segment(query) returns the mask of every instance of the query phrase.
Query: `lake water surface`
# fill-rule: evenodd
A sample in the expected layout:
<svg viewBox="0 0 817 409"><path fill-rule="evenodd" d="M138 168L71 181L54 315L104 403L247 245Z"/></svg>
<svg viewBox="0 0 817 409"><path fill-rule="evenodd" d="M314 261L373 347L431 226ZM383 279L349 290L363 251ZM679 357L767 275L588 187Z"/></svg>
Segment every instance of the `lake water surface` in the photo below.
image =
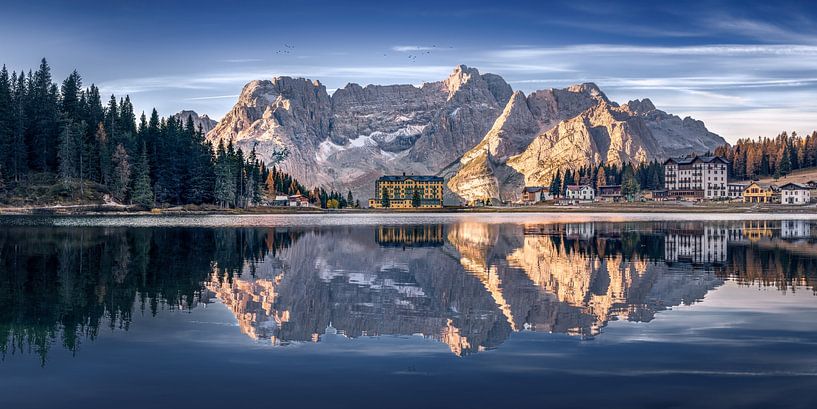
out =
<svg viewBox="0 0 817 409"><path fill-rule="evenodd" d="M0 218L0 408L225 408L285 407L432 408L602 407L607 408L812 408L817 407L817 219L793 216L699 215L420 215L247 216L153 217Z"/></svg>

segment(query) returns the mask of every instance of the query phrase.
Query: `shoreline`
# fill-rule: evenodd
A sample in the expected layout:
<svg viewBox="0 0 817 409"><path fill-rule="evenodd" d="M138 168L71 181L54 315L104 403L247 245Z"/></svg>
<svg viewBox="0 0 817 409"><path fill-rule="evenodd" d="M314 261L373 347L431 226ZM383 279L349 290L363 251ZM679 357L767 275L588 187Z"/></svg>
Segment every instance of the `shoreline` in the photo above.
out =
<svg viewBox="0 0 817 409"><path fill-rule="evenodd" d="M145 211L126 206L94 205L51 206L35 207L0 207L0 216L154 216L193 216L304 215L317 215L336 216L364 214L374 215L409 214L502 214L527 213L531 214L570 213L582 214L589 213L633 214L637 213L700 214L799 214L807 215L817 214L817 205L794 206L790 205L746 205L741 203L721 204L710 203L704 204L682 204L678 203L664 204L651 203L647 204L637 203L620 204L612 203L592 203L594 204L568 206L542 205L511 207L477 207L473 208L455 207L447 207L434 209L338 209L271 207L261 207L246 209L202 209L177 207Z"/></svg>

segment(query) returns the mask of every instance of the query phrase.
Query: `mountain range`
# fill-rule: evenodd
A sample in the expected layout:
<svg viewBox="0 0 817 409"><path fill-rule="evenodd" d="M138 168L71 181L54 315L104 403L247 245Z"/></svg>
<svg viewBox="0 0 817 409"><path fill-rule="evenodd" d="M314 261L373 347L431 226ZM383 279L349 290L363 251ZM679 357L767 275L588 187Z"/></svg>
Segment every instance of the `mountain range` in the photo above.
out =
<svg viewBox="0 0 817 409"><path fill-rule="evenodd" d="M351 190L358 199L373 196L373 181L385 174L430 174L444 176L447 184L446 201L452 203L487 197L514 201L523 185L548 185L557 169L576 168L586 164L636 162L709 151L727 142L708 130L701 121L676 116L657 109L649 99L637 100L620 105L612 101L593 83L577 84L564 89L547 89L526 94L514 90L502 77L460 65L444 80L416 85L368 85L348 84L330 95L321 82L302 78L278 77L268 80L254 80L245 85L235 106L215 125L187 110L179 114L194 117L202 126L209 140L215 143L232 141L246 151L255 147L258 156L270 163L274 158L281 161L276 165L309 186L320 186L340 191Z"/></svg>

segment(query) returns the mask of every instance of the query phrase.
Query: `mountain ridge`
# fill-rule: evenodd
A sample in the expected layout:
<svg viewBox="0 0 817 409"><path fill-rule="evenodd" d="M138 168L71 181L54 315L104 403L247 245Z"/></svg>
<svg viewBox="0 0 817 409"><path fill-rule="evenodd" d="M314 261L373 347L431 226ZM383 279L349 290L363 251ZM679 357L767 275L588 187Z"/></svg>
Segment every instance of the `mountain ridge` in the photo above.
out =
<svg viewBox="0 0 817 409"><path fill-rule="evenodd" d="M206 136L213 143L232 141L244 149L255 148L261 158L268 161L285 150L287 154L277 166L307 184L343 191L350 189L360 200L371 196L375 178L387 173L436 174L447 172L450 202L492 195L497 198L512 199L510 193L529 181L541 182L547 173L536 170L543 166L551 168L569 158L584 163L612 158L619 160L650 160L683 151L708 150L727 142L706 129L702 122L689 118L681 118L656 109L649 99L634 100L620 106L611 100L593 83L576 84L566 88L534 91L528 95L515 90L500 76L458 64L446 79L419 85L361 85L351 82L330 95L320 81L287 77L251 81L244 86L236 104Z"/></svg>

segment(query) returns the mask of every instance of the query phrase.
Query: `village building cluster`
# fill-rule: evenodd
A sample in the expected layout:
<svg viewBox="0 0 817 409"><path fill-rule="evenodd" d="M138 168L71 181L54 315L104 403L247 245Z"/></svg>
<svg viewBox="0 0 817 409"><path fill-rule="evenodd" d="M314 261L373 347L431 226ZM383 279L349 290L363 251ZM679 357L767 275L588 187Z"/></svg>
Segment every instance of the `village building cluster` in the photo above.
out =
<svg viewBox="0 0 817 409"><path fill-rule="evenodd" d="M728 169L729 162L725 158L718 156L699 156L695 155L682 158L671 158L664 162L664 189L641 191L638 196L639 201L664 201L668 200L702 202L707 201L741 202L746 203L796 205L807 205L817 198L817 180L805 183L763 184L755 181L747 182L733 182L729 180ZM557 204L576 204L596 202L618 202L628 198L623 197L621 185L604 185L593 187L587 180L586 183L567 186L562 194L555 198L549 186L525 186L516 204L529 205L551 201Z"/></svg>

